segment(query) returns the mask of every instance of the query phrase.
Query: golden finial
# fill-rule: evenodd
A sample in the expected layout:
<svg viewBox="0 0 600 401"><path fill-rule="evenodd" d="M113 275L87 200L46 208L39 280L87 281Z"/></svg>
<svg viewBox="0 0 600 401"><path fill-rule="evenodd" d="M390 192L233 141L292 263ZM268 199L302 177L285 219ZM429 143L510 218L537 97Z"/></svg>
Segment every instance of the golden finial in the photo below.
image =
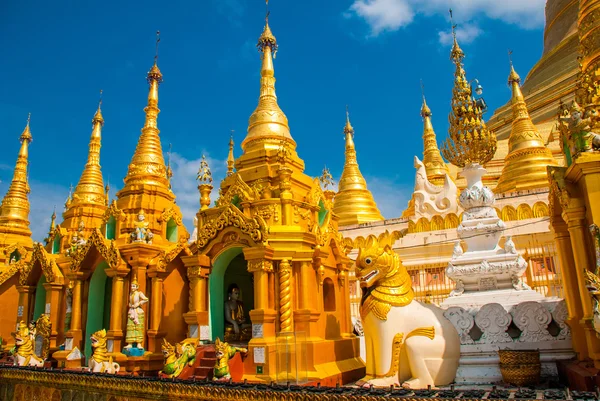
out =
<svg viewBox="0 0 600 401"><path fill-rule="evenodd" d="M271 32L268 22L268 20L270 13L268 9L268 0L266 0L266 4L265 25L264 29L259 39L257 45L260 51L264 53L264 47L270 47L274 58L275 58L277 52L277 48L278 48L275 36Z"/></svg>
<svg viewBox="0 0 600 401"><path fill-rule="evenodd" d="M1 204L0 211L0 236L5 235L15 235L20 237L19 242L31 246L31 232L29 226L29 217L30 205L28 197L29 190L28 177L28 147L32 140L30 128L31 113L29 113L26 126L20 136L21 145L18 154L11 183L9 188Z"/></svg>
<svg viewBox="0 0 600 401"><path fill-rule="evenodd" d="M101 90L100 89L100 94L97 111L96 112L92 120L93 126L97 123L104 125L104 120L101 112L102 98L103 91Z"/></svg>
<svg viewBox="0 0 600 401"><path fill-rule="evenodd" d="M509 151L504 161L503 169L494 192L499 193L512 192L527 189L548 188L547 166L557 164L550 150L546 147L542 138L530 117L520 86L520 77L516 72L510 57L513 52L509 51L510 70L509 83L512 88L512 96L511 101L513 118L510 136L508 141Z"/></svg>
<svg viewBox="0 0 600 401"><path fill-rule="evenodd" d="M162 74L159 69L157 63L158 57L158 53L160 38L160 31L156 31L156 48L155 52L154 63L152 67L148 73L147 78L147 79L150 84L153 80L160 84L162 82L163 78Z"/></svg>
<svg viewBox="0 0 600 401"><path fill-rule="evenodd" d="M234 158L234 143L233 138L234 130L231 130L231 132L229 144L229 151L227 161L227 176L231 176L233 174L234 170L235 159Z"/></svg>
<svg viewBox="0 0 600 401"><path fill-rule="evenodd" d="M132 277L131 282L131 286L132 286L136 285L135 286L139 287L138 279L137 278L137 274L133 274ZM142 211L143 213L143 210Z"/></svg>
<svg viewBox="0 0 600 401"><path fill-rule="evenodd" d="M456 62L461 62L465 55L463 51L458 44L456 30L457 26L453 21L453 14L452 9L449 9L450 18L452 34L453 36L453 46L451 52L451 59L455 61Z"/></svg>
<svg viewBox="0 0 600 401"><path fill-rule="evenodd" d="M334 182L333 177L330 172L328 168L325 166L322 172L322 174L319 178L319 181L323 187L323 190L326 191L330 188L328 187L333 187L335 183Z"/></svg>
<svg viewBox="0 0 600 401"><path fill-rule="evenodd" d="M346 123L344 129L346 142L345 147L345 163L338 187L338 192L335 198L333 210L340 217L339 224L341 226L383 220L371 193L367 188L366 181L360 171L357 161L357 156L353 138L354 130L350 123L348 107L346 107Z"/></svg>
<svg viewBox="0 0 600 401"><path fill-rule="evenodd" d="M172 172L171 164L172 144L170 143L169 145L168 158L166 170L166 175L168 180L170 181L172 177L173 173ZM169 182L169 186L170 188L170 184Z"/></svg>
<svg viewBox="0 0 600 401"><path fill-rule="evenodd" d="M288 160L290 156L290 153L287 147L286 141L282 140L281 139L278 149L276 158L278 163L282 164L280 165L285 165Z"/></svg>
<svg viewBox="0 0 600 401"><path fill-rule="evenodd" d="M55 227L55 221L57 216L56 213L56 205L54 205L53 212L51 216L51 229L52 231Z"/></svg>
<svg viewBox="0 0 600 401"><path fill-rule="evenodd" d="M200 183L201 184L206 184L211 185L213 180L212 178L212 174L207 161L205 155L202 155L202 157L199 170L197 175L197 179Z"/></svg>
<svg viewBox="0 0 600 401"><path fill-rule="evenodd" d="M513 65L512 56L512 50L509 50L508 52L510 67L511 70L509 76L508 80L508 84L510 85L515 82L518 84L520 83L520 77L516 72Z"/></svg>
<svg viewBox="0 0 600 401"><path fill-rule="evenodd" d="M422 80L420 81L421 85L422 99L421 116L424 118L432 116L431 111L426 102L426 100L424 92L424 85Z"/></svg>
<svg viewBox="0 0 600 401"><path fill-rule="evenodd" d="M442 153L446 159L456 166L461 167L474 163L483 165L492 159L496 151L497 143L495 134L487 129L483 116L482 104L472 97L472 92L470 83L467 79L462 63L464 54L458 45L453 24L454 45L451 52L451 57L456 67L452 100L452 106L449 118L449 136L442 148ZM480 91L480 86L476 89Z"/></svg>

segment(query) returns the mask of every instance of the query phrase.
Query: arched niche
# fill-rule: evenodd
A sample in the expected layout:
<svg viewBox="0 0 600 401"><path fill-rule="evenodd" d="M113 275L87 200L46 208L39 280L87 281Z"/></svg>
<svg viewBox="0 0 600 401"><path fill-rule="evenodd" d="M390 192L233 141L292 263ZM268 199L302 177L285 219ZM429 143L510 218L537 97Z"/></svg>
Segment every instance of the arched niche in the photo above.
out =
<svg viewBox="0 0 600 401"><path fill-rule="evenodd" d="M115 217L111 215L106 222L104 230L105 238L109 240L114 240L116 237L116 221Z"/></svg>
<svg viewBox="0 0 600 401"><path fill-rule="evenodd" d="M237 264L245 264L247 272L247 263L243 256L242 247L232 247L223 251L214 259L211 272L209 278L209 294L210 314L209 319L211 327L211 338L213 341L218 337L223 338L225 328L224 319L224 304L227 299L226 288L226 274L231 265L233 274L227 276L227 287L239 273L239 268ZM249 290L244 288L240 283L236 283L240 288L244 303L247 320L249 323L248 313L252 305L245 299L253 289Z"/></svg>
<svg viewBox="0 0 600 401"><path fill-rule="evenodd" d="M36 286L35 295L35 300L33 314L32 319L36 320L45 312L46 298L46 290L44 284L47 282L45 276L41 274Z"/></svg>
<svg viewBox="0 0 600 401"><path fill-rule="evenodd" d="M324 279L323 284L323 307L325 312L335 312L336 310L335 284L332 279L328 277Z"/></svg>
<svg viewBox="0 0 600 401"><path fill-rule="evenodd" d="M111 307L112 287L112 279L106 276L105 270L110 266L103 260L97 264L90 277L87 289L87 298L85 304L87 306L84 342L84 353L87 360L92 354L91 344L89 337L98 330L105 329L109 329Z"/></svg>
<svg viewBox="0 0 600 401"><path fill-rule="evenodd" d="M170 242L176 243L178 240L178 226L176 222L173 218L170 218L167 223L166 228L166 236L165 238Z"/></svg>

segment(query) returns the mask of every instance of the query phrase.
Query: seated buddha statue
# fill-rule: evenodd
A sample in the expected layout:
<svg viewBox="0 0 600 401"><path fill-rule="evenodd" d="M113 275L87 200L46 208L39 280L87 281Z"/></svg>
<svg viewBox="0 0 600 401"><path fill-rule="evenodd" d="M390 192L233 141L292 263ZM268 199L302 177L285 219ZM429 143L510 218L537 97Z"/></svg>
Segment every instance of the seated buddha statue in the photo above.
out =
<svg viewBox="0 0 600 401"><path fill-rule="evenodd" d="M247 323L244 308L243 302L239 300L240 290L238 286L234 283L228 287L228 299L225 303L224 307L225 327L224 342L241 341L249 341L252 336L251 324Z"/></svg>

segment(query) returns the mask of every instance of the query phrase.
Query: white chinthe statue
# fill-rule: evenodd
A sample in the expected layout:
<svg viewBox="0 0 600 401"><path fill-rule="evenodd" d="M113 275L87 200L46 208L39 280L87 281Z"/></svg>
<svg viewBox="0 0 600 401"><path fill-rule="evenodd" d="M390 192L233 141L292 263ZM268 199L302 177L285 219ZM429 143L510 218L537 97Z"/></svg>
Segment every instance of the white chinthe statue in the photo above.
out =
<svg viewBox="0 0 600 401"><path fill-rule="evenodd" d="M366 345L366 376L358 384L387 387L391 385L401 385L415 389L447 385L453 382L457 371L460 354L460 342L458 333L452 323L444 317L443 310L432 304L423 304L415 300L410 277L399 257L391 248L391 243L380 243L375 236L369 235L364 248L360 248L356 262L356 276L363 288L363 298L360 311L364 329Z"/></svg>

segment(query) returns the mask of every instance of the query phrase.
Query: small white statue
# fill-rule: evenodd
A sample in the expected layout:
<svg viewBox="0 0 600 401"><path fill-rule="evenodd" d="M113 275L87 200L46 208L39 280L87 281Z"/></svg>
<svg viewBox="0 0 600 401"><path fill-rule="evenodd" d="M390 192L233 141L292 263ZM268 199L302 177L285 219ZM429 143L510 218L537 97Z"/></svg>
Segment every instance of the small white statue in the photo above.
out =
<svg viewBox="0 0 600 401"><path fill-rule="evenodd" d="M518 254L518 252L514 243L512 239L512 236L506 236L504 247L505 252L511 254Z"/></svg>
<svg viewBox="0 0 600 401"><path fill-rule="evenodd" d="M149 228L149 223L145 221L145 214L143 209L141 209L138 215L138 221L134 223L135 229L131 234L131 238L133 242L141 242L149 244L152 244L152 240L154 235Z"/></svg>
<svg viewBox="0 0 600 401"><path fill-rule="evenodd" d="M464 253L463 249L461 245L461 241L460 240L456 240L458 241L455 241L452 258L454 259L459 257L460 256Z"/></svg>
<svg viewBox="0 0 600 401"><path fill-rule="evenodd" d="M148 298L139 289L138 281L136 276L134 276L131 283L131 291L129 297L128 311L126 333L126 340L127 345L124 349L131 349L135 342L137 349L143 349L143 345L145 334L145 328L144 324L145 320L145 315L141 306L148 302Z"/></svg>

